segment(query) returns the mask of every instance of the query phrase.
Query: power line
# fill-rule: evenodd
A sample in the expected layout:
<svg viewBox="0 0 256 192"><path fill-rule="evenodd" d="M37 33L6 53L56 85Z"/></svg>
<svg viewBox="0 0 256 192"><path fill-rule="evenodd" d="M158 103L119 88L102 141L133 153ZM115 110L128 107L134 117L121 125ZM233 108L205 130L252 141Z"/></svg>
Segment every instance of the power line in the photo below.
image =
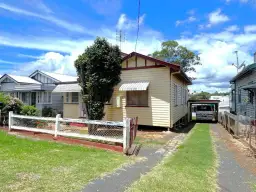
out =
<svg viewBox="0 0 256 192"><path fill-rule="evenodd" d="M137 34L135 46L135 52L136 52L138 40L139 32L140 27L139 29L140 25L140 0L138 0L138 18L137 25L138 23L137 30Z"/></svg>

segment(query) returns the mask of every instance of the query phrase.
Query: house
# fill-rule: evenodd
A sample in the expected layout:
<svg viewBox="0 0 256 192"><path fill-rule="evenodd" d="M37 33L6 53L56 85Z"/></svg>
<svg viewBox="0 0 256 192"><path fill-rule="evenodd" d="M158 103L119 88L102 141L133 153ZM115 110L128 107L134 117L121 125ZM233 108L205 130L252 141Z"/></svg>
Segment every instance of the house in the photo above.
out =
<svg viewBox="0 0 256 192"><path fill-rule="evenodd" d="M185 120L187 116L188 85L192 84L190 80L185 73L181 70L179 65L170 63L134 52L124 55L122 63L121 83L114 88L114 92L111 101L105 105L105 120L117 121L121 121L126 117L134 117L138 116L140 125L158 126L170 128ZM64 92L64 108L64 117L69 118L80 117L81 113L83 115L84 106L82 106L80 91L78 84L71 84L69 85L58 85L53 92Z"/></svg>
<svg viewBox="0 0 256 192"><path fill-rule="evenodd" d="M220 101L219 106L219 112L230 111L230 96L212 96L211 95L210 100L218 100Z"/></svg>
<svg viewBox="0 0 256 192"><path fill-rule="evenodd" d="M62 113L63 109L63 97L61 93L52 93L52 90L60 83L75 82L77 81L77 77L46 72L38 70L28 76L21 76L6 74L3 75L0 79L1 92L4 92L20 99L24 104L36 106L40 111L45 107L50 107L56 110L57 112Z"/></svg>
<svg viewBox="0 0 256 192"><path fill-rule="evenodd" d="M250 116L254 118L256 117L256 96L255 98L256 90L256 54L254 54L254 63L245 67L245 68L234 77L230 80L231 86L231 107L230 112L236 114L247 116Z"/></svg>

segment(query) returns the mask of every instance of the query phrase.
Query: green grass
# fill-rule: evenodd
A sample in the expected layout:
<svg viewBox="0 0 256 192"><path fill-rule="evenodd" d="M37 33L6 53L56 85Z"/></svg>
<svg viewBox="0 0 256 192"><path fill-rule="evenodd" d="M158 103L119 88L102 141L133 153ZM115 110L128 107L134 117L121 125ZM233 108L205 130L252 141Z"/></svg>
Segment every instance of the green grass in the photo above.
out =
<svg viewBox="0 0 256 192"><path fill-rule="evenodd" d="M11 136L4 132L0 131L0 191L52 191L56 192L71 191L79 191L91 180L103 175L104 173L113 171L113 169L120 167L123 163L128 162L128 158L121 154L113 152L91 148L88 148L80 146L69 145L52 142L31 140L23 138L19 138L15 136Z"/></svg>
<svg viewBox="0 0 256 192"><path fill-rule="evenodd" d="M134 142L137 144L141 144L142 146L146 146L151 147L160 146L166 144L167 141L163 140L162 138L158 139L149 138L145 138L137 136Z"/></svg>
<svg viewBox="0 0 256 192"><path fill-rule="evenodd" d="M145 176L142 176L140 180L134 183L128 191L143 192L153 191L156 192L167 192L171 191L180 192L215 192L217 188L216 169L216 155L209 129L209 125L205 124L197 124L189 136L184 143L185 144L179 146L177 152L172 156L168 157L160 164Z"/></svg>

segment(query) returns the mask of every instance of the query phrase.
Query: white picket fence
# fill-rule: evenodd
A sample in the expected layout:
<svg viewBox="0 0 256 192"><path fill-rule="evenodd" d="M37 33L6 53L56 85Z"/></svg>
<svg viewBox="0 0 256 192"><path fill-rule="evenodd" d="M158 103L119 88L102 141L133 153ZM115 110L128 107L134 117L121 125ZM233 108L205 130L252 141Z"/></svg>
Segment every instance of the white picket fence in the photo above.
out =
<svg viewBox="0 0 256 192"><path fill-rule="evenodd" d="M48 117L25 116L21 115L13 114L13 112L9 112L9 131L14 130L19 130L50 134L56 138L59 136L88 139L91 140L107 142L119 143L123 144L123 149L126 153L133 141L131 137L133 131L134 133L133 124L133 118L126 118L123 122L109 121L104 121L81 119L77 119L61 118L61 115L56 115L56 118ZM81 124L83 126L77 126ZM132 126L132 133L131 131Z"/></svg>

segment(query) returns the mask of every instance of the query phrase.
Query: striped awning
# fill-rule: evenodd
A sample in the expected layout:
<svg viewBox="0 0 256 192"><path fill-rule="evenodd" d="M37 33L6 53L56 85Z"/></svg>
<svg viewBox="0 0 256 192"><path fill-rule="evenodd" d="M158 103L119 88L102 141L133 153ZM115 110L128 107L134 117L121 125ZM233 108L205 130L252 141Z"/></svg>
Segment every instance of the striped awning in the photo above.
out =
<svg viewBox="0 0 256 192"><path fill-rule="evenodd" d="M57 85L53 91L54 92L62 93L71 92L81 92L81 88L78 83L74 84L61 84Z"/></svg>
<svg viewBox="0 0 256 192"><path fill-rule="evenodd" d="M119 91L143 91L147 90L148 86L149 86L149 82L143 81L138 81L136 82L128 82L122 83L119 89Z"/></svg>

